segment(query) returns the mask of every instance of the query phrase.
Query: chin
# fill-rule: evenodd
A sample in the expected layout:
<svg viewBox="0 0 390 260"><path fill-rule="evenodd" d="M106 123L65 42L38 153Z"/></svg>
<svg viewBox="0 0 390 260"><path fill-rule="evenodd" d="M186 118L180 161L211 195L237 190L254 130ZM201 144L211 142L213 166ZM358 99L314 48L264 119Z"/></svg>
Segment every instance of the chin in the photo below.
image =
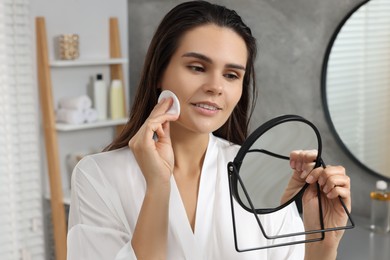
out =
<svg viewBox="0 0 390 260"><path fill-rule="evenodd" d="M204 120L200 119L197 120L183 121L179 119L179 120L175 122L171 122L178 125L179 127L184 128L191 131L191 132L201 134L207 134L212 133L219 129L221 127L222 127L225 122L226 121L222 122L221 123L219 119L217 123L216 121L218 120Z"/></svg>
<svg viewBox="0 0 390 260"><path fill-rule="evenodd" d="M204 127L199 127L197 128L197 132L204 134L207 134L212 133L218 130L221 126L206 126Z"/></svg>

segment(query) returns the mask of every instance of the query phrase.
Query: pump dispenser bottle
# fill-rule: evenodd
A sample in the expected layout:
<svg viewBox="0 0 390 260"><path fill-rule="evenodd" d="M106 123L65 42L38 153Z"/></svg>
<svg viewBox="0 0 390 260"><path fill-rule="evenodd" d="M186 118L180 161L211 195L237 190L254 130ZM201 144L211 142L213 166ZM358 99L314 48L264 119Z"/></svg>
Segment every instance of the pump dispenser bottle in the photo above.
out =
<svg viewBox="0 0 390 260"><path fill-rule="evenodd" d="M93 99L94 107L97 111L98 115L98 120L106 120L107 118L107 114L108 92L108 88L106 84L103 79L103 75L101 74L97 74L93 85Z"/></svg>
<svg viewBox="0 0 390 260"><path fill-rule="evenodd" d="M390 232L390 192L387 188L387 184L384 180L379 180L376 184L376 190L370 193L371 203L371 219L370 228L374 231L380 233L385 233Z"/></svg>

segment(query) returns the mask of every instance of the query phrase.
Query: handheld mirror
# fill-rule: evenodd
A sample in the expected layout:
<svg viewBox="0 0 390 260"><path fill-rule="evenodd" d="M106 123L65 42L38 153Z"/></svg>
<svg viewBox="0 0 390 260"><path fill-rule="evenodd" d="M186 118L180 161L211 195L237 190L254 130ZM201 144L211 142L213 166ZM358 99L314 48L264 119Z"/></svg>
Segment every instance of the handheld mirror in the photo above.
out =
<svg viewBox="0 0 390 260"><path fill-rule="evenodd" d="M301 150L317 150L317 155L312 164L312 169L322 166L326 167L321 158L322 146L320 134L316 127L309 121L297 115L285 115L273 119L260 126L245 141L238 152L233 162L228 163L228 173L234 234L236 250L240 252L323 240L326 232L331 231L353 228L354 224L342 198L335 199L334 207L339 207L339 212L343 212L347 224L340 226L328 226L324 221L323 209L325 196L320 190L318 183L309 185L304 181L293 181L293 171L290 166L289 156L292 151ZM267 242L266 245L246 245L238 242L239 238L245 237L245 234L241 234L248 215L252 215L259 227L258 236L265 238ZM294 183L294 187L287 189L290 181Z"/></svg>

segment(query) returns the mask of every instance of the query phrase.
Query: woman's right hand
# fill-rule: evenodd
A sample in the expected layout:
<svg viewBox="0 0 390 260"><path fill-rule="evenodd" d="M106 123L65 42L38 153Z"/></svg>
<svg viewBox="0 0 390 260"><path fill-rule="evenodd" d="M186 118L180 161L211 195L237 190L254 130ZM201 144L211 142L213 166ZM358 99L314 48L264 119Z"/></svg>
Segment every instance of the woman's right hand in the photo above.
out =
<svg viewBox="0 0 390 260"><path fill-rule="evenodd" d="M174 167L174 155L170 137L170 122L178 119L178 115L174 115L166 113L174 101L170 98L168 99L162 99L154 108L139 130L130 140L128 144L134 155L145 178L147 187L142 206L139 213L131 244L138 259L164 259L167 254L167 244L169 212L170 184L170 180ZM153 139L155 133L159 139Z"/></svg>
<svg viewBox="0 0 390 260"><path fill-rule="evenodd" d="M160 186L163 184L169 184L170 178L174 168L174 155L171 142L169 122L177 120L179 116L166 113L172 104L173 102L172 98L163 99L156 105L147 119L135 135L130 140L128 144L129 148L132 150L144 176L148 187ZM153 138L156 133L158 140Z"/></svg>

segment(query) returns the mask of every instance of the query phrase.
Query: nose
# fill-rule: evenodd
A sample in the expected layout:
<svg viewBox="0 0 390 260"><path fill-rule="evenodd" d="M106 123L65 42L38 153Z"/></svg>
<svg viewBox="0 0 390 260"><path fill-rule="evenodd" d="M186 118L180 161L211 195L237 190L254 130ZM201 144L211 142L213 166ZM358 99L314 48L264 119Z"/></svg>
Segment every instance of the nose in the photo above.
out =
<svg viewBox="0 0 390 260"><path fill-rule="evenodd" d="M223 84L222 77L218 75L211 75L206 79L208 80L204 83L203 88L206 93L214 95L221 95L223 92Z"/></svg>

